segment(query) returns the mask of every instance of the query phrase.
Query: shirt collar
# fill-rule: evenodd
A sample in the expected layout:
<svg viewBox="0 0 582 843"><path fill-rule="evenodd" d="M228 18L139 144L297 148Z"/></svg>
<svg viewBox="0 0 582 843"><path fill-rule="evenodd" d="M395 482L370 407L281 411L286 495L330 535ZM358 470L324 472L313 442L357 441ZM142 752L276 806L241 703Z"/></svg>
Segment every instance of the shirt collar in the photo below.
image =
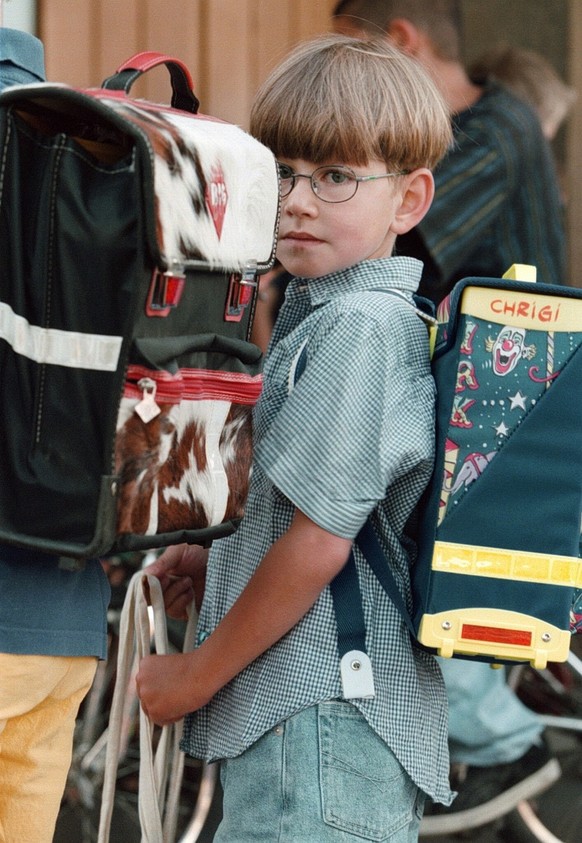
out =
<svg viewBox="0 0 582 843"><path fill-rule="evenodd" d="M313 306L321 305L341 294L387 289L399 289L412 295L417 290L422 272L423 263L415 258L403 256L363 261L351 267L317 278L293 278L286 291L286 298L290 299L302 297L307 291Z"/></svg>
<svg viewBox="0 0 582 843"><path fill-rule="evenodd" d="M44 65L44 49L41 41L28 33L8 28L0 28L0 89L9 85L22 84L28 84L45 80Z"/></svg>

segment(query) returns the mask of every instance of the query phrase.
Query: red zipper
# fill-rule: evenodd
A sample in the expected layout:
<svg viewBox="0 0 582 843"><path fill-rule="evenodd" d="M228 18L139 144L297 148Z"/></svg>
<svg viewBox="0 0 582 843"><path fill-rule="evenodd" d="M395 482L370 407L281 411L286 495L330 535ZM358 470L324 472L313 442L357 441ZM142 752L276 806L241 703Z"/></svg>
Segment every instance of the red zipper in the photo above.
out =
<svg viewBox="0 0 582 843"><path fill-rule="evenodd" d="M163 370L151 370L141 366L129 364L124 391L124 398L139 398L143 397L144 387L138 384L143 379L150 379L155 382L156 388L155 397L158 402L177 404L184 400L223 400L248 405L254 405L260 396L262 385L262 374L253 376L241 373L199 369L180 369L175 375Z"/></svg>

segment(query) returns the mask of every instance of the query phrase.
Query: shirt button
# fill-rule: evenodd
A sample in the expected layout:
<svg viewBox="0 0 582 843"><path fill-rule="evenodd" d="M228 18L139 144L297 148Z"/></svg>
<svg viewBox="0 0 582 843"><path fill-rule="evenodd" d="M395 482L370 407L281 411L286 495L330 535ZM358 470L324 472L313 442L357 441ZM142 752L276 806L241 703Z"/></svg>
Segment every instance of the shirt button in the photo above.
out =
<svg viewBox="0 0 582 843"><path fill-rule="evenodd" d="M282 735L284 731L284 729L282 725L277 725L273 730L274 734L278 736Z"/></svg>

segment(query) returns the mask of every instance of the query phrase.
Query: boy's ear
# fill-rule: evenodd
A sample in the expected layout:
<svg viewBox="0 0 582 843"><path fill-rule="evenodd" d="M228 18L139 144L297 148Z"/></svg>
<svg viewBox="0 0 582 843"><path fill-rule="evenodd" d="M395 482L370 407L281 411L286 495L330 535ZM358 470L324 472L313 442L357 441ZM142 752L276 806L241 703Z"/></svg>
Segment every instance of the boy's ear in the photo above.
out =
<svg viewBox="0 0 582 843"><path fill-rule="evenodd" d="M396 213L391 227L393 232L398 235L406 233L419 223L430 208L434 195L435 188L432 172L426 168L420 168L403 177L402 197L400 206Z"/></svg>

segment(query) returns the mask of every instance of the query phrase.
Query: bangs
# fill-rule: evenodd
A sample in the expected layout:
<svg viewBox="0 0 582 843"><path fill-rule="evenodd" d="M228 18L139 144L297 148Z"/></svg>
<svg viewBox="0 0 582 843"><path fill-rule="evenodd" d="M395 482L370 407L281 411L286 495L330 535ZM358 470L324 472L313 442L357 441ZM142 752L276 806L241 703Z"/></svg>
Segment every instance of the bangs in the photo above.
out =
<svg viewBox="0 0 582 843"><path fill-rule="evenodd" d="M283 61L259 90L251 110L250 132L278 157L309 160L316 164L341 163L364 166L373 160L380 160L397 169L411 170L420 166L434 167L450 143L451 133L448 111L432 82L418 64L383 41L363 41L340 36L329 36L301 45Z"/></svg>
<svg viewBox="0 0 582 843"><path fill-rule="evenodd" d="M323 110L305 95L299 101L279 112L279 118L269 123L260 134L260 141L271 149L276 157L308 160L319 164L327 162L347 162L359 165L365 165L373 158L383 158L384 154L376 141L376 133L371 138L360 123L349 120L349 116L332 109ZM305 126L310 126L307 133Z"/></svg>

